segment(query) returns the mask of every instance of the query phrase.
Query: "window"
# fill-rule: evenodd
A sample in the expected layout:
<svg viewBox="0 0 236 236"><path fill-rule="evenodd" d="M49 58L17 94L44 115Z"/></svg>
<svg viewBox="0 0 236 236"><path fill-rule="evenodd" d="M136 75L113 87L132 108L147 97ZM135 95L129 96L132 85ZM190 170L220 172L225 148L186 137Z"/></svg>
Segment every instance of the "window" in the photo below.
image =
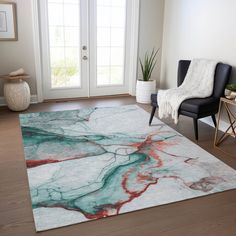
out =
<svg viewBox="0 0 236 236"><path fill-rule="evenodd" d="M97 86L112 85L122 85L124 81L125 40L126 18L126 0L97 0Z"/></svg>
<svg viewBox="0 0 236 236"><path fill-rule="evenodd" d="M51 73L51 88L70 87L81 87L80 70L81 66L80 59L80 0L48 0L49 33L50 49Z"/></svg>

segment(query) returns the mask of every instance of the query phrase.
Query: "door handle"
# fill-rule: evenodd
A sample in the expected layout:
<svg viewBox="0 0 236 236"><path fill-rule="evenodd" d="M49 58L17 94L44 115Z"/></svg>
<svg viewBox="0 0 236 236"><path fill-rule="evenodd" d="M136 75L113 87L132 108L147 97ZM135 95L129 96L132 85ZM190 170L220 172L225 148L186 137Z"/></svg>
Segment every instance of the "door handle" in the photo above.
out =
<svg viewBox="0 0 236 236"><path fill-rule="evenodd" d="M82 60L83 59L84 60L88 60L88 57L87 56L83 56Z"/></svg>
<svg viewBox="0 0 236 236"><path fill-rule="evenodd" d="M82 50L87 50L87 46L82 46Z"/></svg>

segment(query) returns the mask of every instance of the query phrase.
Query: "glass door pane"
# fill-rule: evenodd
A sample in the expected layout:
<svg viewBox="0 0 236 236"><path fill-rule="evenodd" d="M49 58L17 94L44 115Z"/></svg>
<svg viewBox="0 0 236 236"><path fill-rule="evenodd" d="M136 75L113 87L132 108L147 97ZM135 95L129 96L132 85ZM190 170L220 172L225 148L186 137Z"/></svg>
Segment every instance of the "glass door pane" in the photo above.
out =
<svg viewBox="0 0 236 236"><path fill-rule="evenodd" d="M97 55L96 62L97 60L96 77L96 85L99 87L105 86L122 85L124 84L125 44L126 22L126 0L97 0L96 9L96 18L97 32L96 37L97 49Z"/></svg>
<svg viewBox="0 0 236 236"><path fill-rule="evenodd" d="M80 0L48 0L48 18L49 36L50 58L51 82L51 88L66 88L81 87L81 57L80 53L81 43L80 31L81 33L80 20Z"/></svg>

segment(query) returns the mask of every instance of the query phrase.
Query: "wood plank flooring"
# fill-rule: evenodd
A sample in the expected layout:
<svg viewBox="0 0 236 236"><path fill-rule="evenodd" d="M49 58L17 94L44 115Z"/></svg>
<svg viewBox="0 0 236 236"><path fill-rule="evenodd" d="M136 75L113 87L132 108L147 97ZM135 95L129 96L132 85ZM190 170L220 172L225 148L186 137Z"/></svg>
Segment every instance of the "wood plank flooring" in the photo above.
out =
<svg viewBox="0 0 236 236"><path fill-rule="evenodd" d="M176 203L152 208L100 220L75 225L39 233L35 232L26 172L21 135L18 117L18 113L11 112L6 108L0 108L0 236L34 236L39 234L41 236L63 236L67 235L76 236L157 236L161 235L168 236L190 236L194 235L198 236L236 236L236 190L229 191L191 200ZM47 103L32 105L27 112L50 111L76 109L87 107L116 106L136 103L134 97L122 97L120 98L108 98L81 100L68 102L51 103ZM235 158L227 155L213 147L214 133L214 129L205 124L200 122L199 127L199 140L198 145L214 155L232 167L236 169L236 145L235 140L230 140L228 147L235 155ZM188 118L181 117L178 126L174 125L169 121L164 121L169 125L193 141L194 139L192 120ZM141 105L145 110L150 111L150 105Z"/></svg>

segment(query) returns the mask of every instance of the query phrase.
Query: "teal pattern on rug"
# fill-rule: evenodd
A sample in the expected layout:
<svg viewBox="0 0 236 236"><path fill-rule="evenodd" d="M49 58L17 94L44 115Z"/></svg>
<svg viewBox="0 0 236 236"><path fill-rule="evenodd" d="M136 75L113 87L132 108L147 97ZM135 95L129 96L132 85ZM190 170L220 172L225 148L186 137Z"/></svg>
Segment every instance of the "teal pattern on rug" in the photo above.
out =
<svg viewBox="0 0 236 236"><path fill-rule="evenodd" d="M47 112L26 114L20 115L20 120L22 132L29 184L36 230L40 231L115 215L201 196L236 188L236 171L229 167L160 121L155 118L153 127L148 126L149 114L134 104L120 107L100 108L92 108L70 111Z"/></svg>

